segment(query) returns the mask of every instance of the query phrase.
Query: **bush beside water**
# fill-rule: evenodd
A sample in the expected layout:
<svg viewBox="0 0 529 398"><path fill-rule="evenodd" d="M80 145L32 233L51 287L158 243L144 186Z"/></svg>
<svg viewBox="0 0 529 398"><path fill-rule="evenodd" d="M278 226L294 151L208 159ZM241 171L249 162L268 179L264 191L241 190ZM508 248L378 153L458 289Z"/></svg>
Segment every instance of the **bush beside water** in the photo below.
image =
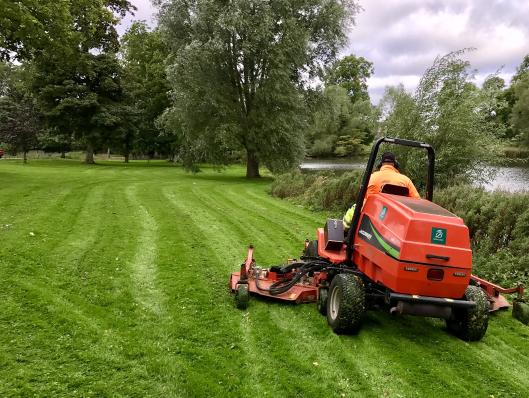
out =
<svg viewBox="0 0 529 398"><path fill-rule="evenodd" d="M474 273L491 281L508 286L520 284L529 285L529 194L523 193L488 192L483 189L466 185L461 185L435 190L434 201L463 219L469 228L474 257ZM285 198L318 211L330 211L337 217L341 217L346 208L355 201L361 178L361 173L356 171L338 174L330 171L322 173L303 173L296 171L277 176L271 187L271 195Z"/></svg>

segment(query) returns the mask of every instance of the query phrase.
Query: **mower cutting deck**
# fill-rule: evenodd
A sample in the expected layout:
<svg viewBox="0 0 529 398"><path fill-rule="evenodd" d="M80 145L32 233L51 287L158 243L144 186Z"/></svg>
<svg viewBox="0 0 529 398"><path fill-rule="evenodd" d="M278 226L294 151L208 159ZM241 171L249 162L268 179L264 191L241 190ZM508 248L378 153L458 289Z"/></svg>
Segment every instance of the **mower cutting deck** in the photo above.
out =
<svg viewBox="0 0 529 398"><path fill-rule="evenodd" d="M250 293L296 303L317 302L320 313L326 315L329 324L336 333L357 331L361 324L363 314L369 307L385 308L392 314L425 316L446 319L447 329L464 340L480 340L488 327L488 313L510 307L509 303L501 294L517 294L513 314L524 323L529 323L529 307L523 299L523 287L506 289L472 275L472 255L468 229L462 219L432 202L435 152L429 144L391 138L381 138L373 146L356 202L356 207L350 229L345 234L341 220L328 220L325 227L317 229L317 240L305 242L305 247L299 260L289 260L287 264L268 268L259 268L253 258L253 247L249 247L247 257L239 272L233 273L230 278L230 288L235 293L237 308L247 308ZM379 146L384 142L428 150L429 161L426 199L410 199L401 187L386 185L379 194L371 195L364 203L367 187Z"/></svg>

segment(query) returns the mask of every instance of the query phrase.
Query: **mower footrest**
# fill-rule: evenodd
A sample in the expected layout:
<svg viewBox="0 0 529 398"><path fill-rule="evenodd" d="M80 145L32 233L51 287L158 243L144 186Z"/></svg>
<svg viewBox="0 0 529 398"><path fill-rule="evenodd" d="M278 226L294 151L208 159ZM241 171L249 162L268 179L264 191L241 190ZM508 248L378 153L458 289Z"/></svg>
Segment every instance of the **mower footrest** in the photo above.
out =
<svg viewBox="0 0 529 398"><path fill-rule="evenodd" d="M389 293L389 302L400 301L421 304L431 304L441 306L448 306L454 308L472 308L477 304L473 301L451 299L449 298L443 298L424 296L403 294L397 293Z"/></svg>

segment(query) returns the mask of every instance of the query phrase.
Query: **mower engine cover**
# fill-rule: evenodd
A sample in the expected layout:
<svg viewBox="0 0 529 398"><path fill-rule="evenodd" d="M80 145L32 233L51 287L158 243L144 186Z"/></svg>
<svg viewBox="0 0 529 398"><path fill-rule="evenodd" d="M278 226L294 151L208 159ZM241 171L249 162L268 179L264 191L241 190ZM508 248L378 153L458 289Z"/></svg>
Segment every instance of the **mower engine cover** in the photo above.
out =
<svg viewBox="0 0 529 398"><path fill-rule="evenodd" d="M369 197L364 205L356 234L353 260L357 267L372 280L385 286L395 292L416 295L459 299L463 297L470 280L472 265L472 256L468 229L462 219L430 201L402 196L380 193Z"/></svg>

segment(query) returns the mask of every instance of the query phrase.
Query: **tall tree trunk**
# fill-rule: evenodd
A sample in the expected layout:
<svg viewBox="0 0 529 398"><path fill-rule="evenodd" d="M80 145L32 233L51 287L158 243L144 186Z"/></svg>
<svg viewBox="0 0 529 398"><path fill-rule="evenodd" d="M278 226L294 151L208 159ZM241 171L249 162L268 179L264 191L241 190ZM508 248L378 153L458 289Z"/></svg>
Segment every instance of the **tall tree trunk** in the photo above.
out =
<svg viewBox="0 0 529 398"><path fill-rule="evenodd" d="M62 151L60 157L60 158L65 159L65 153L66 152Z"/></svg>
<svg viewBox="0 0 529 398"><path fill-rule="evenodd" d="M126 152L124 155L124 161L125 163L129 163L129 152Z"/></svg>
<svg viewBox="0 0 529 398"><path fill-rule="evenodd" d="M90 144L87 144L85 162L87 164L95 164L94 157L94 150L92 144L88 143Z"/></svg>
<svg viewBox="0 0 529 398"><path fill-rule="evenodd" d="M107 148L107 159L109 159L110 161L111 155L110 148Z"/></svg>
<svg viewBox="0 0 529 398"><path fill-rule="evenodd" d="M247 151L247 167L246 178L258 178L260 177L259 170L259 163L256 155L254 151L248 150Z"/></svg>
<svg viewBox="0 0 529 398"><path fill-rule="evenodd" d="M27 151L24 150L23 153L23 163L26 164L27 162Z"/></svg>

